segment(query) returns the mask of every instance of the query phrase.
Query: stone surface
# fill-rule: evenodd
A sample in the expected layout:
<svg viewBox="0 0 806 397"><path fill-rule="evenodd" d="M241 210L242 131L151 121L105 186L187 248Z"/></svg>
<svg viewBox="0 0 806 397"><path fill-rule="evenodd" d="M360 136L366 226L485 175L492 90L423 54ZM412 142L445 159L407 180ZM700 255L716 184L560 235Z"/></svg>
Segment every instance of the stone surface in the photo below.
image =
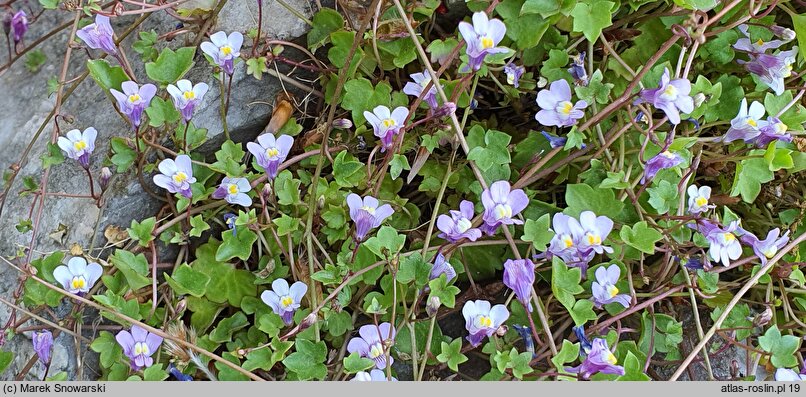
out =
<svg viewBox="0 0 806 397"><path fill-rule="evenodd" d="M103 231L107 225L129 226L132 219L142 219L154 215L161 205L144 191L132 171L114 175L110 188L104 196L106 205L100 211L92 200L61 197L47 197L41 219L34 258L58 250L68 250L74 242L95 256L105 257L112 249L105 249ZM5 169L15 163L55 104L55 95L48 97L46 81L60 72L69 33L66 29L39 46L47 56L47 61L37 73L27 71L22 58L0 74L0 92L13 94L0 96L0 164ZM73 128L84 129L93 125L99 132L90 170L97 176L110 150L110 137L128 135L129 127L115 112L111 101L92 79L87 78L63 105L62 114L69 119L59 119L62 135ZM228 123L233 139L240 142L253 139L267 123L275 96L282 89L276 78L265 76L261 82L246 74L246 65L242 63L236 68ZM52 121L36 141L12 186L0 219L0 253L9 258L31 242L32 232L20 234L14 227L20 220L28 218L33 196L19 197L23 180L28 175L38 182L42 174L40 158L53 131ZM219 89L210 66L198 50L194 69L185 77L195 82L204 81L212 87L194 117L196 126L208 129L209 143L205 152L210 155L222 140L222 125L219 113ZM51 168L48 191L75 194L88 194L86 175L75 161L67 159L65 163ZM306 24L273 1L269 4L263 31L271 37L293 39L305 33ZM255 1L229 1L216 22L219 29L245 31L256 25ZM69 335L57 337L50 376L65 370L70 380L77 377L74 338ZM12 379L34 355L29 337L21 333L10 339L2 349L14 351L15 358L9 369L0 375L1 380ZM47 11L32 24L25 41L31 42L67 20L69 13ZM177 25L165 12L159 12L149 17L138 30L156 30L159 35L171 31ZM0 294L9 299L17 284L17 272L7 266L0 274ZM81 348L84 380L98 377L97 360L85 344ZM137 31L125 41L124 47L141 83L147 80L142 63L135 52L130 50ZM74 50L68 74L68 80L85 71L86 51ZM310 18L309 1L287 0L299 11ZM136 17L124 17L114 20L115 31L122 32ZM85 336L93 338L91 323L97 319L97 314L85 313ZM45 369L38 362L28 374L28 379L42 378ZM54 312L58 320L70 315L70 305L66 302ZM67 226L61 242L48 236L61 225ZM172 41L171 47L187 46L193 35ZM0 306L0 324L4 324L10 312L8 307ZM0 63L6 60L6 51L0 50ZM248 39L244 51L251 51ZM37 321L30 321L24 325L37 325Z"/></svg>

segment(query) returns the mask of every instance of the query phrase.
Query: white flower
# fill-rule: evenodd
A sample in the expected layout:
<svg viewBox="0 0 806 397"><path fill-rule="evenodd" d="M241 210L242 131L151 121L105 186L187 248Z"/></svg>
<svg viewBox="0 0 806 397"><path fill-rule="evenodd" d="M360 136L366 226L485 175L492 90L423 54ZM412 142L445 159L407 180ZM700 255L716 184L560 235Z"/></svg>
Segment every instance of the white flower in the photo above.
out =
<svg viewBox="0 0 806 397"><path fill-rule="evenodd" d="M91 263L88 265L86 259L79 257L73 257L68 261L67 265L59 265L53 272L53 277L69 292L74 294L79 293L87 293L102 275L103 271L102 267L96 263Z"/></svg>

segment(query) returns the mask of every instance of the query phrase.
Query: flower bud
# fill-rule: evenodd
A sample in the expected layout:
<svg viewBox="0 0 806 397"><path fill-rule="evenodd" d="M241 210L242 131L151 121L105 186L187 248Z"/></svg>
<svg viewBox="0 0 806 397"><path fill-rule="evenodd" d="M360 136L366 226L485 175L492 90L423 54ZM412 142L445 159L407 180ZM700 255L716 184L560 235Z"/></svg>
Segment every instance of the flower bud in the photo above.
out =
<svg viewBox="0 0 806 397"><path fill-rule="evenodd" d="M299 331L297 332L301 332L306 329L313 325L317 320L317 313L313 312L311 313L305 317L299 325Z"/></svg>
<svg viewBox="0 0 806 397"><path fill-rule="evenodd" d="M269 183L265 183L261 193L264 198L267 202L272 195L272 189L270 184Z"/></svg>
<svg viewBox="0 0 806 397"><path fill-rule="evenodd" d="M426 312L429 317L432 317L436 315L441 305L441 301L439 297L435 296L432 296L428 301L426 305Z"/></svg>
<svg viewBox="0 0 806 397"><path fill-rule="evenodd" d="M508 330L508 327L505 325L501 325L496 331L496 335L500 337L504 337Z"/></svg>
<svg viewBox="0 0 806 397"><path fill-rule="evenodd" d="M773 25L770 29L776 36L781 38L786 41L790 41L796 38L796 33L791 29L776 25Z"/></svg>
<svg viewBox="0 0 806 397"><path fill-rule="evenodd" d="M4 14L2 21L3 30L6 35L10 33L13 14L10 10Z"/></svg>
<svg viewBox="0 0 806 397"><path fill-rule="evenodd" d="M763 327L771 321L773 314L771 309L768 305L763 312L759 314L754 318L753 323L756 326Z"/></svg>
<svg viewBox="0 0 806 397"><path fill-rule="evenodd" d="M175 308L174 309L175 312L177 317L181 315L185 310L187 306L187 302L186 299L181 299L177 304Z"/></svg>
<svg viewBox="0 0 806 397"><path fill-rule="evenodd" d="M339 129L349 129L353 127L353 124L351 120L344 118L340 118L333 121L333 127Z"/></svg>
<svg viewBox="0 0 806 397"><path fill-rule="evenodd" d="M452 114L456 111L456 104L452 102L446 102L446 103L439 107L433 116L438 117L443 117L448 116Z"/></svg>
<svg viewBox="0 0 806 397"><path fill-rule="evenodd" d="M105 191L108 187L109 182L112 176L112 174L111 170L107 167L103 167L101 170L100 174L99 183L100 186L102 191Z"/></svg>
<svg viewBox="0 0 806 397"><path fill-rule="evenodd" d="M701 106L706 100L706 96L702 93L697 93L693 98L695 108Z"/></svg>

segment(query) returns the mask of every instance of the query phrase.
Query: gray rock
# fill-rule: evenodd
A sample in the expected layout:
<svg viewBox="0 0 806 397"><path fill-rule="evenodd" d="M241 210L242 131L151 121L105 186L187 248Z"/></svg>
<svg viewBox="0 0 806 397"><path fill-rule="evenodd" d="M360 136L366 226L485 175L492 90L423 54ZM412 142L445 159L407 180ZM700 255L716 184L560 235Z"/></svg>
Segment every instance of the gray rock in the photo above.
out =
<svg viewBox="0 0 806 397"><path fill-rule="evenodd" d="M105 196L103 211L92 200L51 196L46 199L37 238L34 258L58 250L67 251L74 242L93 255L104 257L113 250L103 248L106 241L102 233L108 225L128 226L132 220L154 216L162 204L147 194L133 172L116 173ZM34 75L26 69L22 58L0 75L0 92L13 94L0 97L0 167L9 167L15 163L55 104L55 95L48 97L46 81L60 72L69 29L54 36L39 47L48 56L45 65ZM59 121L62 135L73 128L84 129L93 125L99 132L90 170L97 177L110 150L110 137L130 135L128 126L114 110L113 104L92 79L87 78L63 104L61 115L70 117ZM246 65L241 62L235 73L228 123L233 139L240 142L253 139L267 123L275 97L282 88L275 77L265 76L261 82L246 74ZM31 242L32 232L20 234L14 226L21 220L29 217L33 196L19 197L24 177L31 177L38 182L42 174L40 157L45 151L53 130L52 121L34 144L12 186L0 219L0 253L9 258ZM194 82L205 81L212 87L194 116L194 125L208 129L209 139L205 153L212 153L222 141L223 128L219 114L219 89L211 68L198 50L194 69L185 77ZM291 40L305 34L307 25L275 1L267 1L263 32L269 36ZM88 195L87 179L83 169L73 160L67 159L64 164L52 167L47 191ZM219 30L244 32L256 24L256 2L239 0L230 2L222 9L213 32ZM74 340L70 335L62 335L56 339L50 376L65 370L70 380L77 377ZM34 355L30 339L21 334L9 339L2 349L15 352L14 363L0 376L2 380L13 379ZM31 27L25 41L31 42L65 21L66 13L47 11ZM171 31L176 23L165 12L159 12L148 18L138 30L155 30L160 34ZM99 375L96 358L85 344L82 348L83 379L94 379ZM0 294L8 298L18 285L18 272L8 268L0 274ZM142 63L130 48L137 35L135 31L124 43L129 59L142 83L147 80ZM73 52L68 75L69 80L84 71L87 55L82 48ZM311 14L309 2L301 0L286 0L308 18ZM71 304L65 302L55 312L57 321L70 315ZM120 33L133 21L133 17L115 19L115 30ZM27 375L28 379L42 378L44 367L37 363ZM48 235L62 224L67 228L60 242ZM0 324L4 324L11 310L3 305L0 309ZM169 44L174 48L189 44L184 36ZM97 319L97 314L85 313L85 325ZM92 338L91 327L85 326L85 336ZM5 51L0 50L0 62L5 62ZM38 324L34 319L24 325ZM245 51L251 51L247 41Z"/></svg>

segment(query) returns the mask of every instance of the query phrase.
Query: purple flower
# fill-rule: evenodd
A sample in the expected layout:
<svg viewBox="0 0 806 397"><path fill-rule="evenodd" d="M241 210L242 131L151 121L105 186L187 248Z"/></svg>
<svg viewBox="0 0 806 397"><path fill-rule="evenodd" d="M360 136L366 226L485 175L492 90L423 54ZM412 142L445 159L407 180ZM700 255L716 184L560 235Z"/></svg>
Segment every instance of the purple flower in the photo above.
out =
<svg viewBox="0 0 806 397"><path fill-rule="evenodd" d="M466 328L470 334L466 338L473 347L477 347L485 337L491 337L496 331L509 317L510 313L504 305L498 304L491 307L490 301L482 300L468 300L463 307L462 312L466 322Z"/></svg>
<svg viewBox="0 0 806 397"><path fill-rule="evenodd" d="M580 252L579 245L584 232L578 220L570 216L560 213L556 213L553 217L552 224L552 228L555 234L550 243L547 251L548 257L556 256L562 259L568 266L585 268L587 264L593 257L593 251Z"/></svg>
<svg viewBox="0 0 806 397"><path fill-rule="evenodd" d="M204 42L199 46L205 54L209 55L218 66L228 75L232 75L234 70L234 59L240 56L240 51L243 41L243 35L239 32L233 32L228 36L224 31L220 31L210 36L211 42Z"/></svg>
<svg viewBox="0 0 806 397"><path fill-rule="evenodd" d="M167 92L171 95L175 107L181 114L185 122L188 122L192 117L195 108L209 89L208 85L202 82L194 85L188 80L184 79L176 82L176 85L170 84L167 87Z"/></svg>
<svg viewBox="0 0 806 397"><path fill-rule="evenodd" d="M770 259L777 254L779 249L783 248L789 240L789 231L786 231L781 237L781 230L776 228L769 231L766 238L764 240L760 240L753 234L745 231L740 237L740 241L751 247L756 255L760 258L762 265L766 264L768 259Z"/></svg>
<svg viewBox="0 0 806 397"><path fill-rule="evenodd" d="M578 100L575 105L571 101L571 92L569 84L564 80L560 79L551 83L549 89L541 90L537 95L537 103L541 109L534 117L541 124L545 126L550 126L565 127L574 125L576 121L584 116L583 110L588 106L587 102L583 100Z"/></svg>
<svg viewBox="0 0 806 397"><path fill-rule="evenodd" d="M748 30L748 25L742 23L738 28L745 37L738 39L736 43L733 46L734 49L750 53L754 55L766 53L767 50L772 49L776 49L786 42L779 40L774 40L766 42L761 39L754 41L751 40Z"/></svg>
<svg viewBox="0 0 806 397"><path fill-rule="evenodd" d="M620 276L620 268L615 264L606 268L602 266L596 269L595 276L596 280L592 284L592 299L596 307L599 308L606 304L613 303L618 303L622 305L627 309L630 305L631 299L629 295L625 294L619 294L619 289L615 286Z"/></svg>
<svg viewBox="0 0 806 397"><path fill-rule="evenodd" d="M390 205L386 204L379 206L379 201L370 195L363 198L354 193L350 193L346 199L350 212L350 216L356 225L355 239L359 242L363 241L367 234L371 229L376 228L387 218L392 215L394 211Z"/></svg>
<svg viewBox="0 0 806 397"><path fill-rule="evenodd" d="M86 169L89 167L89 160L90 154L94 151L97 132L95 128L89 127L82 132L76 129L67 132L66 137L59 137L56 144L66 153L69 158L77 160L82 167Z"/></svg>
<svg viewBox="0 0 806 397"><path fill-rule="evenodd" d="M23 37L28 30L29 25L28 20L26 14L22 9L14 13L11 19L10 25L13 38L15 44L22 42Z"/></svg>
<svg viewBox="0 0 806 397"><path fill-rule="evenodd" d="M786 142L791 142L794 138L787 132L788 126L776 117L769 117L764 125L760 127L759 134L756 138L755 142L758 147L765 147L774 141L778 140Z"/></svg>
<svg viewBox="0 0 806 397"><path fill-rule="evenodd" d="M708 211L716 206L708 204L711 193L711 187L707 186L698 187L695 185L690 185L687 190L689 198L688 203L688 212L691 214L699 214Z"/></svg>
<svg viewBox="0 0 806 397"><path fill-rule="evenodd" d="M403 89L404 93L418 98L427 85L432 82L429 74L425 71L422 73L416 73L409 75L414 82L407 82ZM434 83L432 85L422 99L433 109L438 108L437 91Z"/></svg>
<svg viewBox="0 0 806 397"><path fill-rule="evenodd" d="M579 366L575 367L565 368L569 373L576 373L580 375L582 379L588 379L593 375L597 373L609 374L624 375L625 371L623 367L616 365L617 359L609 349L606 340L601 338L596 338L592 343L591 348L585 359Z"/></svg>
<svg viewBox="0 0 806 397"><path fill-rule="evenodd" d="M156 185L165 189L172 193L179 193L188 198L192 198L191 184L196 182L196 178L193 177L193 173L191 160L189 156L183 154L177 156L175 160L169 159L165 159L160 162L158 166L161 174L154 175L153 180Z"/></svg>
<svg viewBox="0 0 806 397"><path fill-rule="evenodd" d="M587 337L584 329L584 325L580 325L572 328L572 329L576 336L580 344L580 349L579 354L583 359L589 354L592 349L592 345Z"/></svg>
<svg viewBox="0 0 806 397"><path fill-rule="evenodd" d="M784 83L784 79L792 75L792 64L795 62L798 49L794 46L792 50L786 51L782 51L775 55L767 54L763 54L751 55L750 61L746 61L738 60L739 63L744 65L747 70L758 77L760 81L765 84L774 91L776 95L780 95L785 91Z"/></svg>
<svg viewBox="0 0 806 397"><path fill-rule="evenodd" d="M53 336L50 330L45 330L40 332L33 332L32 342L34 350L37 354L40 362L44 365L48 365L51 360L51 352L53 344Z"/></svg>
<svg viewBox="0 0 806 397"><path fill-rule="evenodd" d="M579 248L584 251L592 250L601 255L603 252L612 253L613 248L601 245L612 230L614 222L606 216L596 216L594 212L590 211L583 211L580 215L580 225L582 229L582 234L579 240Z"/></svg>
<svg viewBox="0 0 806 397"><path fill-rule="evenodd" d="M245 193L251 191L251 186L249 182L246 178L233 178L225 177L217 189L213 192L212 197L216 199L225 199L228 203L240 205L244 207L248 207L252 205L252 200L250 196Z"/></svg>
<svg viewBox="0 0 806 397"><path fill-rule="evenodd" d="M110 89L111 94L116 98L119 110L126 116L135 128L140 126L142 114L145 108L149 106L150 102L155 95L157 90L156 86L152 84L146 84L140 87L134 81L127 81L122 83L121 87L123 92L114 89Z"/></svg>
<svg viewBox="0 0 806 397"><path fill-rule="evenodd" d="M123 349L124 354L131 360L130 364L132 369L136 371L145 368L150 367L153 363L152 355L156 353L164 339L156 334L150 333L143 328L137 325L132 325L131 332L124 330L120 331L116 336L117 341Z"/></svg>
<svg viewBox="0 0 806 397"><path fill-rule="evenodd" d="M763 125L765 122L761 120L765 113L765 108L760 102L754 101L750 106L748 111L747 99L743 99L740 108L739 112L735 118L731 120L731 126L722 139L726 143L741 139L748 143L760 134L760 125Z"/></svg>
<svg viewBox="0 0 806 397"><path fill-rule="evenodd" d="M645 89L640 92L640 99L636 101L637 103L646 102L651 104L656 108L663 110L671 124L679 124L681 120L680 113L691 113L694 109L694 103L693 99L689 94L691 90L691 85L688 79L678 79L670 80L670 74L667 67L661 77L659 88L653 89Z"/></svg>
<svg viewBox="0 0 806 397"><path fill-rule="evenodd" d="M477 228L472 228L472 219L474 216L474 207L473 203L467 200L463 200L460 204L460 211L450 210L450 216L444 214L439 216L437 220L437 226L441 232L438 236L452 243L455 243L463 239L474 241L481 237L481 231Z"/></svg>
<svg viewBox="0 0 806 397"><path fill-rule="evenodd" d="M509 259L504 264L504 270L503 281L506 286L514 291L518 299L530 313L533 310L530 302L531 298L532 288L535 281L535 265L530 259L519 259L515 260Z"/></svg>
<svg viewBox="0 0 806 397"><path fill-rule="evenodd" d="M497 46L503 38L506 32L506 27L504 23L497 19L489 19L484 12L475 12L472 17L473 25L464 21L459 23L459 30L463 39L466 43L466 53L468 57L468 67L474 70L479 70L486 56L486 55L507 52L507 48Z"/></svg>
<svg viewBox="0 0 806 397"><path fill-rule="evenodd" d="M237 217L235 214L231 213L227 213L223 215L224 221L226 225L232 232L233 236L237 235L236 225Z"/></svg>
<svg viewBox="0 0 806 397"><path fill-rule="evenodd" d="M525 67L521 66L515 64L510 62L504 68L504 72L507 77L507 83L517 88L519 87L519 80L525 72Z"/></svg>
<svg viewBox="0 0 806 397"><path fill-rule="evenodd" d="M360 371L356 373L354 378L350 380L353 381L388 381L386 374L382 370L378 369L372 369L369 373L365 371ZM391 381L397 381L397 379L391 376Z"/></svg>
<svg viewBox="0 0 806 397"><path fill-rule="evenodd" d="M483 191L481 198L485 210L483 215L483 219L485 223L482 227L488 235L494 234L500 225L522 224L523 222L513 217L525 209L529 202L528 198L522 189L511 190L510 182L503 180L495 182L487 189Z"/></svg>
<svg viewBox="0 0 806 397"><path fill-rule="evenodd" d="M387 321L377 326L374 324L368 324L359 328L359 337L354 337L348 342L347 351L350 353L358 352L361 357L372 359L376 364L376 368L383 370L394 362L393 358L390 356L387 363L386 355L385 340L394 340L395 336L395 329Z"/></svg>
<svg viewBox="0 0 806 397"><path fill-rule="evenodd" d="M559 137L551 134L545 131L539 132L548 140L549 144L552 149L560 148L564 147L567 141L567 137Z"/></svg>
<svg viewBox="0 0 806 397"><path fill-rule="evenodd" d="M113 36L114 32L109 21L109 17L100 14L96 14L95 23L86 26L76 32L76 35L89 47L93 49L100 49L110 55L115 56L117 55L117 48Z"/></svg>
<svg viewBox="0 0 806 397"><path fill-rule="evenodd" d="M730 260L736 260L741 256L742 250L740 242L734 233L738 227L738 221L733 221L727 228L723 229L717 226L707 227L705 229L706 233L703 233L710 244L708 253L711 259L717 262L721 262L726 267L730 265Z"/></svg>
<svg viewBox="0 0 806 397"><path fill-rule="evenodd" d="M270 179L274 179L278 172L279 165L286 160L295 139L288 135L281 135L275 139L274 135L270 133L266 133L257 137L257 143L253 142L247 143L247 149L255 156L257 164L265 169Z"/></svg>
<svg viewBox="0 0 806 397"><path fill-rule="evenodd" d="M643 184L652 180L657 173L662 169L672 168L682 163L683 159L681 156L668 150L665 150L648 160L645 166L645 172L641 182Z"/></svg>
<svg viewBox="0 0 806 397"><path fill-rule="evenodd" d="M266 290L260 295L263 302L272 308L273 312L281 317L286 325L291 325L293 322L293 316L295 312L300 306L301 301L306 293L308 288L306 284L300 281L296 282L290 286L286 280L282 279L277 279L272 282L272 290Z"/></svg>
<svg viewBox="0 0 806 397"><path fill-rule="evenodd" d="M446 277L446 281L449 282L457 276L455 271L453 267L446 259L442 254L438 252L435 257L433 266L432 266L429 278L431 280L438 278L444 274Z"/></svg>
<svg viewBox="0 0 806 397"><path fill-rule="evenodd" d="M806 381L806 372L798 373L791 369L785 368L778 368L775 373L774 376L775 381Z"/></svg>
<svg viewBox="0 0 806 397"><path fill-rule="evenodd" d="M793 40L797 37L796 33L791 29L787 28L777 25L770 26L770 29L774 35L781 38L786 42Z"/></svg>
<svg viewBox="0 0 806 397"><path fill-rule="evenodd" d="M53 276L63 287L67 291L74 294L86 294L101 277L103 273L103 269L98 263L88 263L83 257L73 257L68 261L67 265L61 265L55 268L53 272Z"/></svg>
<svg viewBox="0 0 806 397"><path fill-rule="evenodd" d="M394 139L404 125L405 121L408 116L409 112L407 108L401 106L396 108L392 111L386 106L381 105L374 108L373 112L365 111L364 116L370 123L373 127L374 135L381 139L382 145L381 152L384 152L394 144Z"/></svg>
<svg viewBox="0 0 806 397"><path fill-rule="evenodd" d="M583 51L573 58L573 62L570 68L567 70L574 80L576 85L584 86L588 86L588 76L584 64L586 53Z"/></svg>

